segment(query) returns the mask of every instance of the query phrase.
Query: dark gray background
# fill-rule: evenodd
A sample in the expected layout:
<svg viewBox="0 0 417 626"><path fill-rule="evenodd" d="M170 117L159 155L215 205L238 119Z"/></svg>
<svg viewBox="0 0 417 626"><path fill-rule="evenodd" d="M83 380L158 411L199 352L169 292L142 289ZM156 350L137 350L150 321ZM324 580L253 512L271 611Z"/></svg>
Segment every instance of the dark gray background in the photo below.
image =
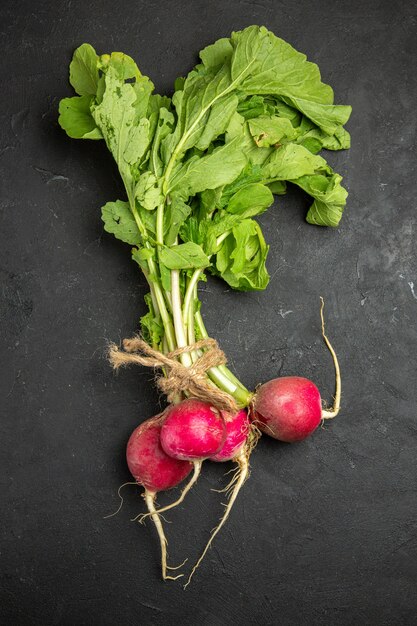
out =
<svg viewBox="0 0 417 626"><path fill-rule="evenodd" d="M179 625L402 625L417 624L416 353L417 280L415 231L417 10L414 2L267 1L114 2L109 0L39 2L3 0L0 10L1 94L1 298L2 354L1 393L2 525L0 621L5 624ZM160 408L148 371L133 368L114 377L104 357L106 341L132 335L143 309L144 281L130 260L128 247L103 233L99 209L106 201L124 197L114 164L102 143L70 141L57 125L58 99L71 94L66 75L73 48L87 40L101 53L119 49L132 55L160 92L171 93L174 78L192 68L200 48L251 23L263 23L319 64L324 80L334 86L337 102L353 104L351 151L328 155L329 162L343 174L350 193L346 212L339 230L314 228L303 222L308 200L295 190L277 202L261 220L271 248L269 263L271 282L265 294L238 294L213 279L201 289L207 327L226 350L236 372L249 387L283 373L310 376L329 400L334 387L331 361L319 335L319 295L326 297L328 330L340 357L344 383L343 408L338 419L301 444L287 445L263 438L252 458L252 474L224 530L188 590L159 581L157 541L151 524L144 528L128 520L144 509L139 489L125 488L125 506L117 517L102 519L117 507L117 487L130 478L124 462L124 446L131 429ZM181 509L169 516L170 560L195 559L220 514L222 497L209 490L224 484L224 466L207 466L200 482Z"/></svg>

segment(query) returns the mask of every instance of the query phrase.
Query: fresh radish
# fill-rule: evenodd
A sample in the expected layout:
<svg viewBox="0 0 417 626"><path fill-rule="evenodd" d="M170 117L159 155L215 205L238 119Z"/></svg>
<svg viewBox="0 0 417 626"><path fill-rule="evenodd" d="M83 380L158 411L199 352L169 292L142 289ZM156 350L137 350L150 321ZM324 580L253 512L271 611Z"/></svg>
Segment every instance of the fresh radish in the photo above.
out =
<svg viewBox="0 0 417 626"><path fill-rule="evenodd" d="M126 453L127 464L132 475L138 483L144 486L146 490L154 493L167 490L176 486L190 474L192 467L190 462L175 459L165 453L160 444L160 434L163 422L163 416L156 416L145 421L133 431L127 444Z"/></svg>
<svg viewBox="0 0 417 626"><path fill-rule="evenodd" d="M284 442L294 442L303 440L315 430L322 420L335 417L340 410L341 384L339 364L335 353L325 333L322 299L321 315L322 325L322 336L332 356L335 368L336 382L335 402L332 410L323 410L320 393L316 385L306 378L291 376L274 379L260 386L252 402L256 423L262 432L274 438Z"/></svg>
<svg viewBox="0 0 417 626"><path fill-rule="evenodd" d="M274 438L286 442L296 442L304 439L314 431L320 423L322 418L322 410L320 393L315 384L305 378L293 376L274 379L260 386L254 400L254 406L256 422L260 430Z"/></svg>
<svg viewBox="0 0 417 626"><path fill-rule="evenodd" d="M171 406L167 411L161 431L161 446L167 454L176 459L193 461L206 459L220 450L226 438L226 430L224 421L219 411L206 402L192 398Z"/></svg>
<svg viewBox="0 0 417 626"><path fill-rule="evenodd" d="M224 420L226 432L226 438L222 447L216 454L210 456L210 461L223 462L233 460L243 448L248 437L250 426L247 411L242 409L233 416L229 414L222 413Z"/></svg>
<svg viewBox="0 0 417 626"><path fill-rule="evenodd" d="M178 569L167 566L167 542L158 512L155 508L156 493L167 490L176 486L190 474L192 467L191 462L172 458L165 453L160 444L160 435L164 417L159 415L147 420L134 430L129 439L126 451L127 464L135 480L145 488L144 497L148 510L157 530L161 547L161 556L162 576L164 580L179 578L167 575L167 569Z"/></svg>
<svg viewBox="0 0 417 626"><path fill-rule="evenodd" d="M165 411L163 423L160 434L160 440L162 448L166 454L180 462L191 461L194 466L193 476L182 491L180 497L174 502L158 510L159 514L174 508L183 502L187 494L197 481L200 474L203 461L219 451L226 439L226 429L224 420L220 412L207 403L193 398L189 398L171 406ZM145 519L150 513L142 515L141 520Z"/></svg>

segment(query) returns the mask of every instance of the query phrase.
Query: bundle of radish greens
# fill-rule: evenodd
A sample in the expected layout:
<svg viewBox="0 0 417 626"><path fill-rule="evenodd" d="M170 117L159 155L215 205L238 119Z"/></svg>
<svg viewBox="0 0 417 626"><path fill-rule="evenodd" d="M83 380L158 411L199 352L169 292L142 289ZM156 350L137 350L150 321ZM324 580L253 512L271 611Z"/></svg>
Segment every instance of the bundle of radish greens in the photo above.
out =
<svg viewBox="0 0 417 626"><path fill-rule="evenodd" d="M318 67L264 27L252 26L220 39L200 52L201 62L184 78L177 78L172 98L153 93L154 86L130 57L120 52L98 55L90 44L83 44L75 51L70 67L70 82L78 96L61 100L59 123L70 137L105 141L116 162L126 190L126 199L108 202L101 210L105 230L131 246L132 258L144 273L150 289L145 299L148 311L141 319L141 334L125 340L122 347L110 345L109 357L115 368L133 363L158 369L157 384L170 402L163 412L142 422L131 435L127 447L127 462L135 481L143 486L148 511L140 518L151 517L159 534L163 579L176 579L167 563L166 543L161 514L181 503L199 476L203 460L236 462L236 471L227 487L229 499L223 516L190 575L189 581L222 526L249 472L249 456L261 433L286 442L300 441L313 432L323 419L334 417L340 409L340 374L336 355L326 335L321 307L322 335L333 358L336 382L333 407L324 410L318 388L306 378L291 376L274 379L250 392L226 366L226 357L214 339L209 337L199 308L198 285L208 272L221 278L236 291L265 290L269 280L266 262L269 247L255 218L273 204L275 194L284 194L289 182L303 189L313 199L306 220L313 225L337 227L348 196L339 176L317 152L349 148L350 138L344 127L352 108L334 104L332 87L322 83ZM177 501L157 509L156 493L173 488L189 477Z"/></svg>

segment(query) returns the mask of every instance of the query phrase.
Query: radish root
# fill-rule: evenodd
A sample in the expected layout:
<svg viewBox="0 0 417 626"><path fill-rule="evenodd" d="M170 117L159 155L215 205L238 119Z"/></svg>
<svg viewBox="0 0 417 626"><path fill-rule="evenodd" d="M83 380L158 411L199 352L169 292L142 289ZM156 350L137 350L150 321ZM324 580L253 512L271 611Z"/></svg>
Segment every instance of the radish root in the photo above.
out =
<svg viewBox="0 0 417 626"><path fill-rule="evenodd" d="M324 310L324 299L320 296L321 304L321 311L320 309L322 335L327 347L331 354L333 361L335 372L335 392L333 408L327 409L322 409L322 419L331 419L337 416L340 410L341 392L341 378L340 369L336 353L325 333Z"/></svg>
<svg viewBox="0 0 417 626"><path fill-rule="evenodd" d="M118 508L114 513L104 516L103 519L107 519L117 515L120 511L123 505L124 499L122 495L121 494L121 489L127 485L131 485L138 486L138 482L126 482L120 486L117 493L120 500L120 504Z"/></svg>
<svg viewBox="0 0 417 626"><path fill-rule="evenodd" d="M145 490L144 497L149 513L155 525L159 537L161 550L161 567L163 580L175 580L183 576L183 573L176 576L167 575L167 570L177 570L184 565L185 561L176 567L167 566L167 541L162 524L155 506L156 493Z"/></svg>
<svg viewBox="0 0 417 626"><path fill-rule="evenodd" d="M203 552L194 566L184 587L184 589L189 585L194 574L203 560L215 537L227 520L241 488L249 475L249 458L252 447L248 446L243 450L235 460L238 465L237 469L232 479L225 489L226 492L229 492L230 498L226 506L225 511L217 527L212 531L211 536Z"/></svg>
<svg viewBox="0 0 417 626"><path fill-rule="evenodd" d="M194 469L193 474L190 480L184 488L181 493L180 497L174 502L161 508L157 509L158 515L167 511L174 508L183 502L187 494L191 489L198 479L201 472L202 461L193 461ZM139 522L142 523L148 516L152 515L150 511L144 514L139 517Z"/></svg>

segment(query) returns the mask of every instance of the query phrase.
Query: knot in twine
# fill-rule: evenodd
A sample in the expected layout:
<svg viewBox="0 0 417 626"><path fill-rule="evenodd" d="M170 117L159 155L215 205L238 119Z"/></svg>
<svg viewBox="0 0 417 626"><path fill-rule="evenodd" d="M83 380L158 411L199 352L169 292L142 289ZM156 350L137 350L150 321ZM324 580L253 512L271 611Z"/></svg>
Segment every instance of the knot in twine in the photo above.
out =
<svg viewBox="0 0 417 626"><path fill-rule="evenodd" d="M123 340L123 350L112 343L109 348L109 359L114 369L132 364L138 364L146 367L165 368L165 376L161 375L157 377L157 386L167 397L171 403L179 393L187 391L193 397L209 403L221 411L226 411L234 414L238 411L238 407L233 397L215 386L207 377L207 369L227 363L224 352L219 348L216 340L209 338L203 339L189 346L179 348L166 354L153 348L139 336ZM178 359L182 354L205 349L190 367L184 366Z"/></svg>

